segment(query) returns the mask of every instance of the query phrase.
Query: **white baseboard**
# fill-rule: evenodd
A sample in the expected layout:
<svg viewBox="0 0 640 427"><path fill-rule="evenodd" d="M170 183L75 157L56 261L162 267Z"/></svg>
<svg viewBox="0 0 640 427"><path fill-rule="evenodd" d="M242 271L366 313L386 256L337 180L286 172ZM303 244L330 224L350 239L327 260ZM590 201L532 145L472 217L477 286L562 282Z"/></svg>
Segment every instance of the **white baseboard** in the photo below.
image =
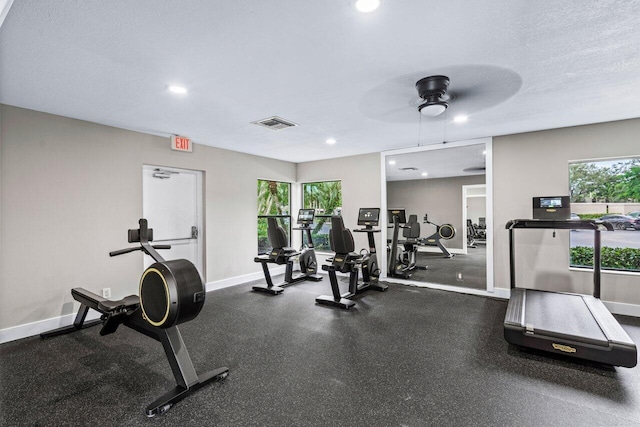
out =
<svg viewBox="0 0 640 427"><path fill-rule="evenodd" d="M257 272L245 275L238 276L211 282L206 283L206 292L208 292L233 286L246 283L255 280L264 279L264 275L262 271ZM284 274L287 266L278 266L276 267L270 268L270 274L273 276Z"/></svg>
<svg viewBox="0 0 640 427"><path fill-rule="evenodd" d="M623 303L606 301L602 301L609 311L614 314L625 315L629 316L640 317L640 305Z"/></svg>
<svg viewBox="0 0 640 427"><path fill-rule="evenodd" d="M422 287L433 289L448 291L467 294L504 299L509 299L510 293L509 289L495 288L493 292L490 292L485 290L461 287L434 283L422 282L410 280L403 280L405 279L398 280L395 278L388 277L380 279L386 282L394 283L411 286Z"/></svg>
<svg viewBox="0 0 640 427"><path fill-rule="evenodd" d="M438 247L434 246L418 246L418 252L423 253L442 253L442 252ZM459 248L447 248L448 251L453 254L465 254L464 250Z"/></svg>
<svg viewBox="0 0 640 427"><path fill-rule="evenodd" d="M67 315L29 323L0 330L0 344L37 335L41 333L72 324L77 313ZM493 292L482 290L432 283L428 283L406 280L398 281L393 278L381 278L387 282L454 292L505 299L510 297L510 289L495 288ZM262 271L249 274L207 283L206 288L207 292L241 284L264 277ZM603 301L608 310L614 314L640 317L640 305L615 302ZM89 310L85 321L98 319L101 314L93 310ZM269 269L273 275L285 274L285 266ZM326 275L325 271L318 272Z"/></svg>
<svg viewBox="0 0 640 427"><path fill-rule="evenodd" d="M76 313L34 322L0 330L0 344L37 335L54 329L71 325L76 317ZM85 319L85 322L100 318L100 313L94 310L89 310Z"/></svg>

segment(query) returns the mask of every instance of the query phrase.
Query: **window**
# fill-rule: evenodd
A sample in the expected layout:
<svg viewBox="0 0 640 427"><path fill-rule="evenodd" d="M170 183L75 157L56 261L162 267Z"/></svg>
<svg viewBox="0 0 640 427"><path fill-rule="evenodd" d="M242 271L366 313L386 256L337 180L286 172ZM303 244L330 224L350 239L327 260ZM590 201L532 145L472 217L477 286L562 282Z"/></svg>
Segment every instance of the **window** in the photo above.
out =
<svg viewBox="0 0 640 427"><path fill-rule="evenodd" d="M327 181L323 182L304 183L302 186L303 202L303 208L308 209L315 209L316 213L315 225L312 234L313 243L316 250L329 252L330 248L328 236L331 224L330 219L333 214L340 214L342 209L342 200L341 181ZM306 236L303 235L303 243L305 243Z"/></svg>
<svg viewBox="0 0 640 427"><path fill-rule="evenodd" d="M258 253L261 254L267 253L271 248L268 240L267 229L267 218L274 217L278 219L278 223L284 228L290 242L290 226L291 222L290 211L290 183L265 180L258 180L257 186L258 222Z"/></svg>
<svg viewBox="0 0 640 427"><path fill-rule="evenodd" d="M576 215L582 219L599 219L610 222L614 228L614 232L601 232L601 261L603 270L612 270L640 272L640 158L626 158L615 160L579 162L569 164L569 177L572 217ZM570 236L570 266L575 267L591 267L593 263L593 235L589 232L572 230Z"/></svg>

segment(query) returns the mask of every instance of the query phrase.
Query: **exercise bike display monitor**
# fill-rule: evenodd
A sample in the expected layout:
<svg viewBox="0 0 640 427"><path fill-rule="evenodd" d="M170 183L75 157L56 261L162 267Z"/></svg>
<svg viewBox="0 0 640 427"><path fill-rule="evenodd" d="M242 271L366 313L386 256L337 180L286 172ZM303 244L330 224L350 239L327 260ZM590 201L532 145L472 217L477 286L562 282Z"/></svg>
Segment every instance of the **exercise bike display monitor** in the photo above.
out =
<svg viewBox="0 0 640 427"><path fill-rule="evenodd" d="M360 226L374 227L379 225L380 208L360 208L359 212L357 225Z"/></svg>
<svg viewBox="0 0 640 427"><path fill-rule="evenodd" d="M300 209L298 215L297 224L304 225L309 225L313 223L314 219L315 209Z"/></svg>
<svg viewBox="0 0 640 427"><path fill-rule="evenodd" d="M389 224L393 224L394 222L393 220L394 216L398 216L398 223L402 224L407 222L405 209L389 209L388 212L388 220Z"/></svg>

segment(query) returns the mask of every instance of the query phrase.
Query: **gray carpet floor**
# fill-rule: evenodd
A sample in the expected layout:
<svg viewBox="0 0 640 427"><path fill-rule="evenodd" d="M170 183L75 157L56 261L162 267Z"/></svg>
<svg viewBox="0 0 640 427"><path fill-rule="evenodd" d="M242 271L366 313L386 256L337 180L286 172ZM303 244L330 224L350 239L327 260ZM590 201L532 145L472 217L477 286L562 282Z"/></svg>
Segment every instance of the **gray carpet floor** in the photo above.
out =
<svg viewBox="0 0 640 427"><path fill-rule="evenodd" d="M205 386L161 416L149 419L144 416L144 407L175 384L160 344L127 328L102 338L97 327L45 340L35 337L0 345L0 426L145 426L422 426L433 425L468 426L585 426L640 425L640 369L614 368L515 348L504 342L502 327L507 301L422 288L390 284L388 292L366 292L356 298L357 305L349 311L314 305L316 295L330 293L327 277L322 282L296 284L277 297L251 291L251 283L211 292L199 317L180 327L196 369L200 372L225 365L231 369L225 381ZM617 317L634 340L640 343L640 318Z"/></svg>

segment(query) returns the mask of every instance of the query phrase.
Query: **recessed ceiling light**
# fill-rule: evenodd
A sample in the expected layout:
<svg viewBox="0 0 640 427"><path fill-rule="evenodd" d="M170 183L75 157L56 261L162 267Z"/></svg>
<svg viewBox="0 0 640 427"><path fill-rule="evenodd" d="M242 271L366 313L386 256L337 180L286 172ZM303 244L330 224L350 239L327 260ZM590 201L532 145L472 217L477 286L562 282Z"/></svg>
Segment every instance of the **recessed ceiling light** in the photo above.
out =
<svg viewBox="0 0 640 427"><path fill-rule="evenodd" d="M356 3L356 8L361 12L367 13L375 10L379 7L380 3L380 0L358 0Z"/></svg>
<svg viewBox="0 0 640 427"><path fill-rule="evenodd" d="M428 174L427 172L424 172L420 175L425 176L429 175Z"/></svg>
<svg viewBox="0 0 640 427"><path fill-rule="evenodd" d="M453 121L457 123L463 123L467 121L468 120L468 116L464 115L459 115L454 117Z"/></svg>
<svg viewBox="0 0 640 427"><path fill-rule="evenodd" d="M484 155L486 155L486 150L481 153Z"/></svg>
<svg viewBox="0 0 640 427"><path fill-rule="evenodd" d="M393 165L397 164L396 163L396 161L394 160L390 160L388 163L388 164Z"/></svg>
<svg viewBox="0 0 640 427"><path fill-rule="evenodd" d="M185 87L176 85L172 85L168 86L168 88L169 91L177 94L185 94L187 93L187 89Z"/></svg>
<svg viewBox="0 0 640 427"><path fill-rule="evenodd" d="M336 144L337 141L335 139L331 138L330 138L326 140L326 143L330 145Z"/></svg>

